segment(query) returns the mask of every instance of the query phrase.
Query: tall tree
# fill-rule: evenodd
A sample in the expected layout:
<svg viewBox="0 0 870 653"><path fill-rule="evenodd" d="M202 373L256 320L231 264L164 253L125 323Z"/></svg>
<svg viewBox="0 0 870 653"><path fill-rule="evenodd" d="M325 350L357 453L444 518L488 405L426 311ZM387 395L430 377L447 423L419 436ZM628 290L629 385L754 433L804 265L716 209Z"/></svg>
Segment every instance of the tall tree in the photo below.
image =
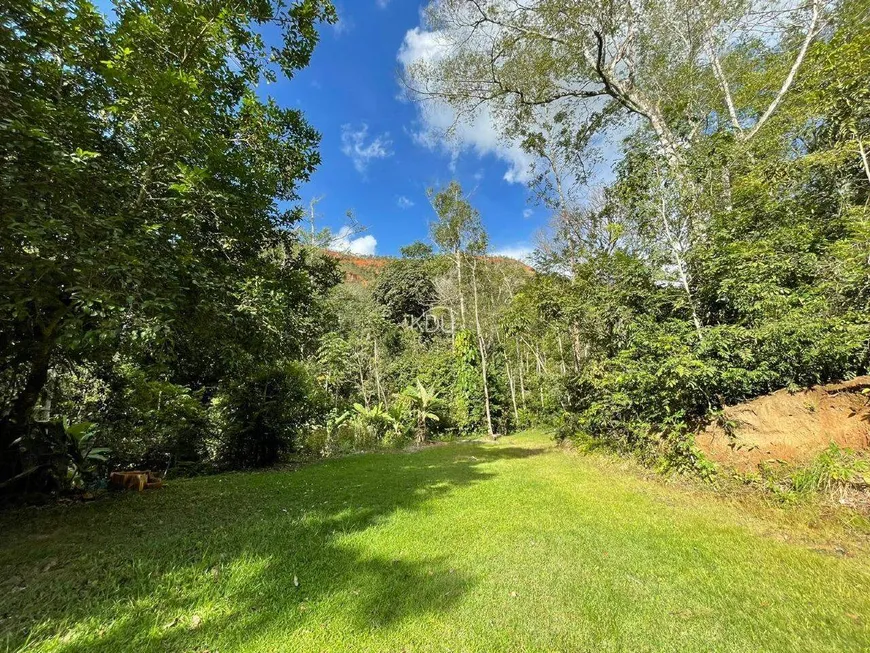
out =
<svg viewBox="0 0 870 653"><path fill-rule="evenodd" d="M489 435L494 437L489 384L487 377L488 365L486 343L480 316L478 281L477 273L481 258L486 254L488 243L487 235L481 221L479 213L464 194L459 183L452 180L446 187L438 191L430 189L429 198L439 219L432 225L432 238L442 251L451 255L454 259L457 278L461 326L466 329L466 314L462 283L462 269L467 265L471 267L472 277L472 294L476 339L480 356L486 421Z"/></svg>
<svg viewBox="0 0 870 653"><path fill-rule="evenodd" d="M453 258L458 290L458 298L461 328L466 328L466 311L463 286L463 271L465 257L469 247L476 242L482 229L479 215L464 195L460 183L452 181L445 187L438 190L430 188L427 193L437 219L431 226L432 239L442 252L448 254Z"/></svg>
<svg viewBox="0 0 870 653"><path fill-rule="evenodd" d="M530 152L540 157L545 175L555 162L573 162L579 169L584 160L571 154L592 143L592 137L626 116L641 122L653 132L661 152L671 167L680 168L685 164L685 151L713 122L723 123L741 142L752 139L778 109L802 70L810 44L817 38L834 4L825 0L784 3L771 0L677 2L604 0L592 1L543 0L531 3L518 0L435 0L429 4L427 15L437 49L430 58L407 63L406 84L416 98L448 103L462 118L473 116L482 104L487 104L505 130L503 135L518 138ZM788 62L763 92L747 93L738 79L746 56L756 57L763 53L787 53ZM552 187L559 190L566 170L557 165Z"/></svg>
<svg viewBox="0 0 870 653"><path fill-rule="evenodd" d="M288 76L307 64L318 38L317 23L337 18L329 0L301 0L288 5L257 0L186 2L179 0L117 0L111 22L87 0L11 0L0 9L0 156L4 162L0 183L0 322L2 329L0 356L7 371L0 441L3 458L30 419L51 367L60 354L84 359L111 349L120 336L155 340L171 348L173 325L187 309L224 303L213 315L231 315L240 308L239 291L285 239L285 227L298 219L298 212L281 210L279 202L296 200L296 186L317 166L319 136L296 110L282 108L256 94L260 80ZM270 25L278 29L274 46L265 43L261 29Z"/></svg>

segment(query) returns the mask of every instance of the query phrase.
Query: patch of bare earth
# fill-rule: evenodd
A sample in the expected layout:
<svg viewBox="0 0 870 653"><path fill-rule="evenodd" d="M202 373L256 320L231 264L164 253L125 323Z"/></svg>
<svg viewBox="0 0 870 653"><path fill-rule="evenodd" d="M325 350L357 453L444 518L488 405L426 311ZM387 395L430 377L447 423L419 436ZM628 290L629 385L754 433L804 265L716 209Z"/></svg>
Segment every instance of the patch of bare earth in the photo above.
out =
<svg viewBox="0 0 870 653"><path fill-rule="evenodd" d="M724 408L724 416L729 428L725 428L719 423L711 424L696 436L697 445L711 460L742 471L754 470L763 462L783 462L791 464L809 463L833 442L844 448L861 450L870 448L870 398L861 392L870 387L870 376L863 376L844 383L817 386L798 392L783 390L738 405Z"/></svg>

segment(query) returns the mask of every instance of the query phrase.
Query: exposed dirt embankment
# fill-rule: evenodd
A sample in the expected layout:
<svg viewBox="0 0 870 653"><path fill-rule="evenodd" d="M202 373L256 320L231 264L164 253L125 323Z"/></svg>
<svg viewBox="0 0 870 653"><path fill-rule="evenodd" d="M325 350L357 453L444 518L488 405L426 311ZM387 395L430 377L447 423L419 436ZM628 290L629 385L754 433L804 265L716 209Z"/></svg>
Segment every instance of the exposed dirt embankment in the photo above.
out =
<svg viewBox="0 0 870 653"><path fill-rule="evenodd" d="M842 447L858 450L870 448L870 397L861 391L870 387L870 376L863 376L844 383L819 386L795 393L783 390L725 409L725 417L730 425L729 432L719 424L712 424L696 437L698 445L712 460L742 470L755 469L761 462L780 461L791 463L806 463L813 459L833 442Z"/></svg>

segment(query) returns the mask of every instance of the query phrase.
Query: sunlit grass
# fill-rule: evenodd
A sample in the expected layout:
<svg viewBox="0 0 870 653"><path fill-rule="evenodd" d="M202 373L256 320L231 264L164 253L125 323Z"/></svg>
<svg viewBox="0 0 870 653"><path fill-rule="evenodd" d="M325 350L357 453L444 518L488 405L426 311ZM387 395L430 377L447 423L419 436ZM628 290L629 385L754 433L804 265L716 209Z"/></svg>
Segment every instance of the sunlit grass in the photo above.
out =
<svg viewBox="0 0 870 653"><path fill-rule="evenodd" d="M870 566L864 554L841 558L792 542L734 506L643 478L595 457L558 452L543 433L527 433L497 442L446 445L415 452L352 456L299 469L176 481L160 492L112 498L88 505L21 511L0 516L0 650L77 651L475 651L479 650L646 651L861 651L870 649Z"/></svg>

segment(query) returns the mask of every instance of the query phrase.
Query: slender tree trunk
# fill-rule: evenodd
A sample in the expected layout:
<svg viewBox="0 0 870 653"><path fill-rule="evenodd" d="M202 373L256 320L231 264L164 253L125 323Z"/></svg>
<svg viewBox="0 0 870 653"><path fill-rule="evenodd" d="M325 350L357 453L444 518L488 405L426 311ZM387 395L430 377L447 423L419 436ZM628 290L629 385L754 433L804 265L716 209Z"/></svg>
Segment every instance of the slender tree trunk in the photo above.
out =
<svg viewBox="0 0 870 653"><path fill-rule="evenodd" d="M545 365L540 355L537 342L535 344L533 351L535 356L537 365L536 370L538 378L540 401L541 409L543 410L545 406L543 388L544 374L546 371Z"/></svg>
<svg viewBox="0 0 870 653"><path fill-rule="evenodd" d="M506 371L509 383L509 388L510 388L512 404L515 418L515 423L518 429L520 424L514 379L511 368L509 357L505 354L505 359Z"/></svg>
<svg viewBox="0 0 870 653"><path fill-rule="evenodd" d="M661 196L659 209L661 222L678 272L680 283L686 293L693 321L699 341L703 342L703 335L702 326L691 290L688 270L683 255L683 247L680 241L680 236L675 230L668 216L666 192L663 182L660 191Z"/></svg>
<svg viewBox="0 0 870 653"><path fill-rule="evenodd" d="M859 138L858 141L859 152L862 160L864 170L868 180L868 183L870 183L870 161L868 161L868 155L864 147L862 139Z"/></svg>
<svg viewBox="0 0 870 653"><path fill-rule="evenodd" d="M374 368L374 375L378 397L382 404L386 407L386 401L380 380L379 367L379 358L377 337L373 337Z"/></svg>
<svg viewBox="0 0 870 653"><path fill-rule="evenodd" d="M507 348L502 342L499 334L499 342L503 349L507 376L509 382L509 386L515 419L515 423L519 428L519 418L514 378L511 366Z"/></svg>
<svg viewBox="0 0 870 653"><path fill-rule="evenodd" d="M722 180L724 195L726 206L726 212L730 214L732 212L733 208L732 187L730 171L726 163L722 170Z"/></svg>
<svg viewBox="0 0 870 653"><path fill-rule="evenodd" d="M527 345L535 357L536 361L536 370L539 375L547 371L546 365L542 358L540 354L538 345L537 343L533 346L526 341Z"/></svg>
<svg viewBox="0 0 870 653"><path fill-rule="evenodd" d="M518 358L519 380L521 394L521 398L524 410L527 410L526 397L526 390L524 382L524 377L525 359L520 348L519 341L516 339L515 344Z"/></svg>
<svg viewBox="0 0 870 653"><path fill-rule="evenodd" d="M677 255L676 259L679 270L681 283L687 296L693 321L699 341L703 341L703 336L702 325L698 315L693 296L690 288L688 275L685 264L681 256Z"/></svg>
<svg viewBox="0 0 870 653"><path fill-rule="evenodd" d="M46 422L50 421L52 412L53 400L58 382L57 375L50 370L49 371L43 394L43 402L39 409L39 414L38 421Z"/></svg>
<svg viewBox="0 0 870 653"><path fill-rule="evenodd" d="M358 366L360 382L360 386L363 397L365 407L369 409L369 401L368 394L365 387L365 378L364 374L362 361L358 357Z"/></svg>
<svg viewBox="0 0 870 653"><path fill-rule="evenodd" d="M480 319L476 270L477 262L472 263L472 282L475 322L477 333L479 352L480 350L485 406L485 413L487 422L488 434L495 439L495 435L492 423L487 368L487 360L486 349Z"/></svg>
<svg viewBox="0 0 870 653"><path fill-rule="evenodd" d="M576 324L572 323L571 327L572 343L572 350L574 361L574 368L575 372L579 372L583 358L582 356L579 330Z"/></svg>
<svg viewBox="0 0 870 653"><path fill-rule="evenodd" d="M466 329L466 322L465 307L462 283L462 255L461 251L457 249L454 256L457 276L458 295L460 311L460 324L462 329Z"/></svg>

